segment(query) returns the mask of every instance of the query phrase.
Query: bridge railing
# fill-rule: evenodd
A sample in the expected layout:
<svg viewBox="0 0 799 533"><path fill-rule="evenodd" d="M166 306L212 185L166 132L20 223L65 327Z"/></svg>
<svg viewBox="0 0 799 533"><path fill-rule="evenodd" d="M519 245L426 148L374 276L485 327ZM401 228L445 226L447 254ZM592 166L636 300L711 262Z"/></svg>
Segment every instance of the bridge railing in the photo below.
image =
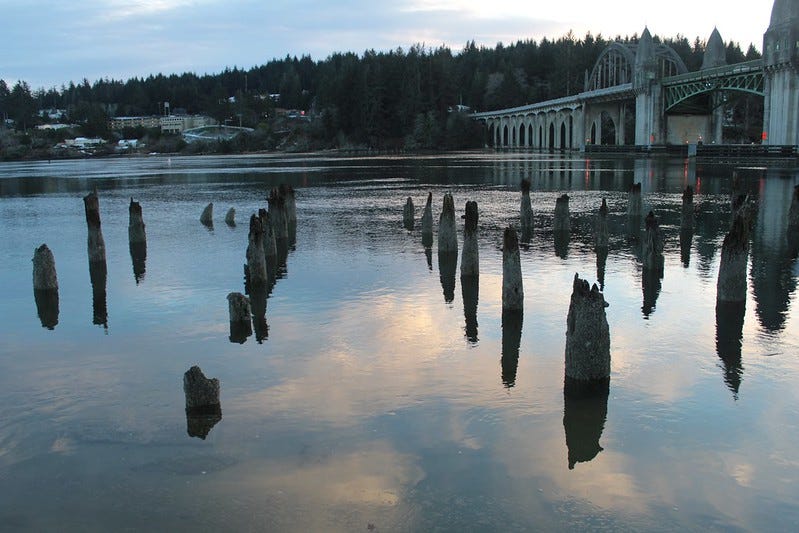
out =
<svg viewBox="0 0 799 533"><path fill-rule="evenodd" d="M730 65L721 66L669 77L663 80L663 85L667 85L680 84L695 81L727 77L733 75L742 75L762 71L763 67L763 63L762 59L749 61Z"/></svg>

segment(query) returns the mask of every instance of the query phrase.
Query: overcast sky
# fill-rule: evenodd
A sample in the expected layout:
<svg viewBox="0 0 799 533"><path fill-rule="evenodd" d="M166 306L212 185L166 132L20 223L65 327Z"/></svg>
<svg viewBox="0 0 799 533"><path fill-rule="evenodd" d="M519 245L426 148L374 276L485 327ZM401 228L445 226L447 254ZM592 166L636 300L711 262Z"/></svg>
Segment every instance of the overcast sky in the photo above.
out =
<svg viewBox="0 0 799 533"><path fill-rule="evenodd" d="M431 46L447 45L458 51L469 40L491 47L499 42L510 43L522 39L558 38L572 29L579 38L589 31L607 37L640 33L646 24L654 34L706 39L716 25L725 40L738 41L744 50L752 42L760 50L773 3L769 0L663 0L652 2L637 0L574 1L531 0L73 0L0 0L0 34L4 38L0 52L0 77L11 83L22 78L34 88L58 86L73 80L108 78L123 79L155 73L216 73L228 66L246 68L262 64L275 57L310 55L319 60L336 51L386 50L421 43Z"/></svg>

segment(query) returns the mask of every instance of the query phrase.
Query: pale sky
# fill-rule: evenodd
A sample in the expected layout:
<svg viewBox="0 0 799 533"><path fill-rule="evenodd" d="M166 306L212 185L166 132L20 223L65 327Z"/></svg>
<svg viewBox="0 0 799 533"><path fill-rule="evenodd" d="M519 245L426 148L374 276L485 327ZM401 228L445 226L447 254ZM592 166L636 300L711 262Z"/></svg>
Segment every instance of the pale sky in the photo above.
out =
<svg viewBox="0 0 799 533"><path fill-rule="evenodd" d="M0 35L4 36L0 56L0 77L10 83L22 78L34 88L57 86L86 78L92 81L102 78L124 79L158 73L217 73L227 66L245 68L261 65L276 57L310 55L317 61L336 51L361 53L368 49L387 50L422 43L432 47L447 45L457 52L468 40L490 47L526 39L557 38L572 30L580 38L587 32L608 36L640 34L646 25L654 35L707 39L715 25L724 39L739 42L744 51L751 42L760 50L773 3L769 0L662 0L655 2L637 0L573 1L529 0L153 0L0 0Z"/></svg>

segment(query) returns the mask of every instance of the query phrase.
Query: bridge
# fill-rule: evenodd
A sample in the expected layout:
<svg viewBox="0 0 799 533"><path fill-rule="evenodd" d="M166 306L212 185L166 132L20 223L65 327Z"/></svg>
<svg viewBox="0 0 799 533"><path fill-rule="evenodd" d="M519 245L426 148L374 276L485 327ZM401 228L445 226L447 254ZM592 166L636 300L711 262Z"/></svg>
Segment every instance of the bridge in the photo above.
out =
<svg viewBox="0 0 799 533"><path fill-rule="evenodd" d="M489 141L496 147L568 150L583 150L588 145L612 144L651 147L656 145L708 143L722 144L727 93L753 94L764 98L763 144L799 146L799 0L774 0L770 25L764 36L763 59L730 65L726 64L726 48L720 33L714 29L708 41L702 66L698 71L690 73L676 51L665 45L654 41L648 29L644 30L637 44L614 42L601 53L579 94L519 107L472 114L473 118L486 124ZM634 138L626 138L629 127L634 120Z"/></svg>

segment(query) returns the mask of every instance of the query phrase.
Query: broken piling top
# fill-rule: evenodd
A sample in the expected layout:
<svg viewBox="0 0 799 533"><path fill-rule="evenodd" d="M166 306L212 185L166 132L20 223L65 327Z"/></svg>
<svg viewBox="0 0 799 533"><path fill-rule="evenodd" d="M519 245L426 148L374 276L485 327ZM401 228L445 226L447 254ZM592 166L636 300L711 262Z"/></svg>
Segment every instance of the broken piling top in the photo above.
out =
<svg viewBox="0 0 799 533"><path fill-rule="evenodd" d="M742 213L735 216L731 230L728 233L723 241L722 250L728 250L738 252L748 252L749 248L749 227L746 218Z"/></svg>
<svg viewBox="0 0 799 533"><path fill-rule="evenodd" d="M422 233L432 233L433 229L432 206L432 193L429 191L426 203L423 213L421 222L422 224Z"/></svg>
<svg viewBox="0 0 799 533"><path fill-rule="evenodd" d="M438 246L439 252L450 253L458 251L457 232L455 217L455 213L454 200L451 194L447 193L443 199L443 208L439 218Z"/></svg>
<svg viewBox="0 0 799 533"><path fill-rule="evenodd" d="M579 383L603 382L610 377L610 343L609 328L605 310L608 305L595 283L592 288L587 281L580 279L578 274L575 274L567 321L565 364L565 372L567 380L573 380Z"/></svg>
<svg viewBox="0 0 799 533"><path fill-rule="evenodd" d="M220 389L219 380L215 378L211 379L207 378L198 366L192 366L184 375L183 379L186 407L187 412L219 407L220 403Z"/></svg>
<svg viewBox="0 0 799 533"><path fill-rule="evenodd" d="M521 225L523 234L523 238L529 238L529 233L531 233L533 225L533 215L530 196L530 187L531 185L529 180L523 179L521 183L522 196L521 200L520 211Z"/></svg>
<svg viewBox="0 0 799 533"><path fill-rule="evenodd" d="M278 188L278 192L284 199L286 210L287 221L289 224L296 223L297 219L296 214L296 195L292 185L280 184Z"/></svg>
<svg viewBox="0 0 799 533"><path fill-rule="evenodd" d="M286 197L281 193L279 188L272 188L268 201L270 216L276 239L281 240L288 240L288 216L286 202Z"/></svg>
<svg viewBox="0 0 799 533"><path fill-rule="evenodd" d="M559 232L570 231L569 195L564 194L556 200L554 224L553 227L554 231Z"/></svg>
<svg viewBox="0 0 799 533"><path fill-rule="evenodd" d="M602 203L600 207L598 212L600 216L606 217L609 213L609 209L605 198L602 198Z"/></svg>
<svg viewBox="0 0 799 533"><path fill-rule="evenodd" d="M269 212L265 209L261 208L258 212L264 236L263 247L265 257L275 257L277 254L277 248L275 234L273 229Z"/></svg>
<svg viewBox="0 0 799 533"><path fill-rule="evenodd" d="M205 225L213 225L213 203L209 203L203 210L200 218L200 222Z"/></svg>
<svg viewBox="0 0 799 533"><path fill-rule="evenodd" d="M84 203L86 220L89 227L100 229L101 223L99 209L99 199L95 190L83 198Z"/></svg>
<svg viewBox="0 0 799 533"><path fill-rule="evenodd" d="M523 311L524 297L518 238L516 232L511 226L505 229L503 240L503 281L502 302L503 310L514 311Z"/></svg>
<svg viewBox="0 0 799 533"><path fill-rule="evenodd" d="M645 219L645 229L649 231L650 230L659 230L659 224L656 216L655 216L653 211L650 211Z"/></svg>
<svg viewBox="0 0 799 533"><path fill-rule="evenodd" d="M645 219L646 234L642 246L642 251L644 268L653 269L661 269L663 265L663 258L664 242L660 230L657 218L651 210Z"/></svg>
<svg viewBox="0 0 799 533"><path fill-rule="evenodd" d="M404 206L403 211L403 224L406 229L410 231L414 228L415 211L415 207L412 198L408 197Z"/></svg>
<svg viewBox="0 0 799 533"><path fill-rule="evenodd" d="M235 219L236 212L235 208L231 207L228 211L225 217L225 221L227 225L232 226L236 226Z"/></svg>
<svg viewBox="0 0 799 533"><path fill-rule="evenodd" d="M143 224L143 218L141 205L139 202L135 202L131 196L129 207L129 225L138 224Z"/></svg>
<svg viewBox="0 0 799 533"><path fill-rule="evenodd" d="M254 213L250 218L250 224L248 238L248 247L246 253L248 271L249 275L248 278L251 287L263 287L267 282L268 278L265 249L264 232L261 218Z"/></svg>
<svg viewBox="0 0 799 533"><path fill-rule="evenodd" d="M53 253L46 244L43 244L36 249L32 260L33 264L33 285L35 290L58 290L58 283L54 257Z"/></svg>

